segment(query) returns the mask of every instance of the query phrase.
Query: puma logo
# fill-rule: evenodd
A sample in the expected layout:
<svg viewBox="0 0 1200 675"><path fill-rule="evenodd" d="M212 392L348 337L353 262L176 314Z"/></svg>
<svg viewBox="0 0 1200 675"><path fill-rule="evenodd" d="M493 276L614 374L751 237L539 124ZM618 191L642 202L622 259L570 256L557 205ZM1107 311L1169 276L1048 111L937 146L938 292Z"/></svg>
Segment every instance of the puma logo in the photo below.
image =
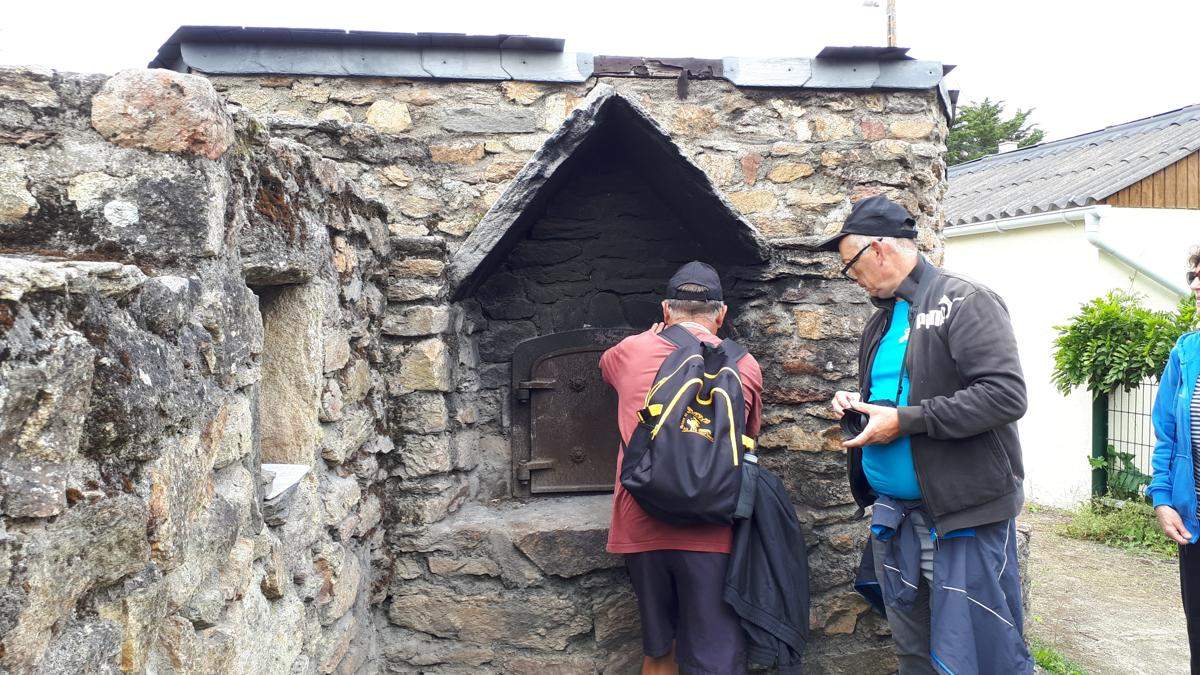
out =
<svg viewBox="0 0 1200 675"><path fill-rule="evenodd" d="M916 329L935 327L943 325L950 316L955 303L962 301L965 297L957 297L952 299L944 294L938 302L938 307L917 315Z"/></svg>

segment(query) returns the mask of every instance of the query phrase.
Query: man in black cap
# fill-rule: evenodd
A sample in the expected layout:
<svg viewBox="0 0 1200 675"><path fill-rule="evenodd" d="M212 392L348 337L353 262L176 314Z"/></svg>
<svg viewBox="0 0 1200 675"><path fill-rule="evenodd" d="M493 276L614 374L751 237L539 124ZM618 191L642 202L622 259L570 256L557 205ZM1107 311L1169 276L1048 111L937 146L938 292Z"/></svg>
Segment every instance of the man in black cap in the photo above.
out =
<svg viewBox="0 0 1200 675"><path fill-rule="evenodd" d="M1025 673L1033 667L1022 637L1022 608L1015 547L1015 518L1023 504L1023 464L1016 423L1026 410L1026 391L1007 308L998 295L974 281L933 266L917 251L915 221L904 208L878 195L858 202L837 234L817 244L817 249L841 254L841 275L866 290L877 309L867 322L859 345L858 392L836 391L832 410L841 418L852 494L860 508L872 507L872 532L855 586L879 608L885 607L903 674L944 672Z"/></svg>
<svg viewBox="0 0 1200 675"><path fill-rule="evenodd" d="M679 665L684 672L733 674L746 672L745 640L737 614L722 600L733 530L729 525L672 525L647 514L619 481L623 456L618 448L617 476L607 551L625 555L627 567L639 603L644 651L643 674L674 673ZM657 324L647 331L626 338L601 356L600 366L605 379L618 393L617 421L623 442L627 444L637 424L637 411L643 408L659 368L676 347L660 334L663 324ZM681 325L703 342L720 344L717 334L727 313L718 272L703 262L689 262L680 268L670 280L662 307L664 325ZM755 358L748 354L738 361L746 414L746 436L758 436L762 403L762 372Z"/></svg>

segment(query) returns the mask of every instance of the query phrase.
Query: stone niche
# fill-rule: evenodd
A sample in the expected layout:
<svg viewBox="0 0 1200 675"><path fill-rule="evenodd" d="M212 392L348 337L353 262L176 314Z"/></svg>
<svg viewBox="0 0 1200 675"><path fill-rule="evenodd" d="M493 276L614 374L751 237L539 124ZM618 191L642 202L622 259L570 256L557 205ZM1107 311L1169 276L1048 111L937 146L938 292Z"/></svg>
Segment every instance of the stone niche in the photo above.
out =
<svg viewBox="0 0 1200 675"><path fill-rule="evenodd" d="M603 85L579 108L533 158L452 259L450 273L465 321L465 341L472 346L459 390L478 388L460 401L481 412L476 431L498 437L488 450L528 452L528 425L519 423L526 407L510 389L526 375L511 372L515 346L525 340L584 329L620 329L605 335L606 344L661 320L661 303L669 276L687 260L705 260L722 273L730 309L727 333L736 335L739 313L745 301L764 292L752 281L768 258L767 247L754 228L726 203L703 172L688 161L661 128L641 108ZM509 456L480 457L493 470L480 478L492 496L529 495L528 477ZM610 409L605 420L589 420L562 410L562 436L587 446L597 430L616 426ZM597 389L608 389L598 378L597 350L578 361L581 378ZM608 445L585 448L591 454L615 452ZM604 489L611 490L611 474Z"/></svg>
<svg viewBox="0 0 1200 675"><path fill-rule="evenodd" d="M256 290L263 321L264 341L262 359L262 379L259 398L260 440L263 463L299 464L312 465L316 457L321 434L320 422L318 418L322 383L320 326L322 294L314 283L293 285L260 287Z"/></svg>

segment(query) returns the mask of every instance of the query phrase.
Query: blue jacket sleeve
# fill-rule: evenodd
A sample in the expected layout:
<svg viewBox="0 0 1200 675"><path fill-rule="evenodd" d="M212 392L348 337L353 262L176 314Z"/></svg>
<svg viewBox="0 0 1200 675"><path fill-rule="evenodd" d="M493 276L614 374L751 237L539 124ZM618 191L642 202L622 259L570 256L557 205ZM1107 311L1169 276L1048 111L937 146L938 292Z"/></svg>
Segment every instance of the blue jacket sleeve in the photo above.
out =
<svg viewBox="0 0 1200 675"><path fill-rule="evenodd" d="M1176 429L1175 400L1182 384L1178 352L1179 342L1172 350L1167 365L1159 381L1159 387L1152 410L1152 419L1156 440L1151 462L1152 468L1152 479L1146 493L1151 497L1154 507L1171 504L1170 500L1172 488L1170 470L1171 458L1175 450L1175 433Z"/></svg>

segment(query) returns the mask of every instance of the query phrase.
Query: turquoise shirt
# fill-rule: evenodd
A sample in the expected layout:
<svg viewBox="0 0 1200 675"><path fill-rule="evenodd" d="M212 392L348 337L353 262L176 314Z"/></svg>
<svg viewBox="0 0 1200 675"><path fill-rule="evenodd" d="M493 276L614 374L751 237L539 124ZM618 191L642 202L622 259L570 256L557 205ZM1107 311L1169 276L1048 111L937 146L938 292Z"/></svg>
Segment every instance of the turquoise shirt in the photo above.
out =
<svg viewBox="0 0 1200 675"><path fill-rule="evenodd" d="M862 466L867 479L876 493L897 499L916 500L922 498L914 467L909 436L901 436L891 443L879 445L868 445L863 448ZM897 389L909 335L909 303L897 298L889 328L882 338L871 366L871 386L866 401L881 400L896 401ZM897 406L908 405L909 380L905 372L903 385Z"/></svg>

